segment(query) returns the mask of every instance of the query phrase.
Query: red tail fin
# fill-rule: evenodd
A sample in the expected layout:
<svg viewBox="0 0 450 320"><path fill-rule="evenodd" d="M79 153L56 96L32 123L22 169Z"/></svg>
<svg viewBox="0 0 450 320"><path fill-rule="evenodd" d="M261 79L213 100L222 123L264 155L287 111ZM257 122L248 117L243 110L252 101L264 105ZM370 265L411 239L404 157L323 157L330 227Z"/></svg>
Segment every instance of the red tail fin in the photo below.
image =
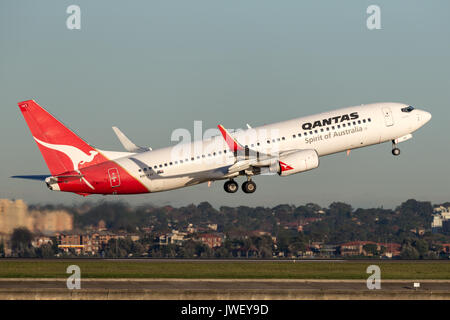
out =
<svg viewBox="0 0 450 320"><path fill-rule="evenodd" d="M37 104L34 100L30 100L17 103L30 129L31 133L37 144L52 175L60 174L64 172L71 171L102 162L108 160L96 150L84 141L44 109Z"/></svg>

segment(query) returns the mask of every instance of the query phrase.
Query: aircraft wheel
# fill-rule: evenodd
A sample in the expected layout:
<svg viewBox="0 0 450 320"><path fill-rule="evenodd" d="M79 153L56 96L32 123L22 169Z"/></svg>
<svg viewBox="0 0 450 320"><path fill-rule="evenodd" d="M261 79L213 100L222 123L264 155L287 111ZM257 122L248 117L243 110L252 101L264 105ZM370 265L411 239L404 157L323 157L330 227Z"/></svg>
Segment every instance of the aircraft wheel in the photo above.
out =
<svg viewBox="0 0 450 320"><path fill-rule="evenodd" d="M395 157L396 156L400 155L400 149L396 148L392 149L392 153Z"/></svg>
<svg viewBox="0 0 450 320"><path fill-rule="evenodd" d="M245 193L251 193L255 192L256 188L256 184L252 181L247 181L242 184L242 189L244 192Z"/></svg>
<svg viewBox="0 0 450 320"><path fill-rule="evenodd" d="M225 182L224 186L224 190L228 193L235 193L238 189L238 185L234 180L230 180L226 182Z"/></svg>

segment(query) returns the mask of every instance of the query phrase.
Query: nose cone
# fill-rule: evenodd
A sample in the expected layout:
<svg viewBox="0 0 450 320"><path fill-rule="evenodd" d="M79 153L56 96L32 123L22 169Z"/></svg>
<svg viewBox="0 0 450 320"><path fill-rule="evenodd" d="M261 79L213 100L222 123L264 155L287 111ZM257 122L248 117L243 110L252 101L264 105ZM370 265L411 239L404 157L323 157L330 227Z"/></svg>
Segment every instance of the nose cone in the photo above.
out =
<svg viewBox="0 0 450 320"><path fill-rule="evenodd" d="M421 115L423 119L424 124L430 121L432 117L431 113L424 111L422 111L422 115Z"/></svg>

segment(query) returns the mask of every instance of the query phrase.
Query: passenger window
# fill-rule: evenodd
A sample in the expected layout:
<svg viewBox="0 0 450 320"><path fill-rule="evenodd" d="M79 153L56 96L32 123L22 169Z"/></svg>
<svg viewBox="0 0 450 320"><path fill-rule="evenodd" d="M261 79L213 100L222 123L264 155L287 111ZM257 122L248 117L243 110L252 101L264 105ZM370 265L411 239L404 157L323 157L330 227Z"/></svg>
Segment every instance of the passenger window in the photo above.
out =
<svg viewBox="0 0 450 320"><path fill-rule="evenodd" d="M366 123L366 119L363 119L363 123Z"/></svg>

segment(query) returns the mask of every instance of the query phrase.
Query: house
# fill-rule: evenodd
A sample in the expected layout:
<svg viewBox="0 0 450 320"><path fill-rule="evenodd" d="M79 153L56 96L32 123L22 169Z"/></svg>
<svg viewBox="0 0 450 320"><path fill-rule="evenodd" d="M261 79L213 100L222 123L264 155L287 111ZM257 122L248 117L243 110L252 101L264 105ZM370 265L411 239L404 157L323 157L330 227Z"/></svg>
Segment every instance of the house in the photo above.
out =
<svg viewBox="0 0 450 320"><path fill-rule="evenodd" d="M181 245L185 240L187 233L178 231L179 230L172 230L172 232L164 234L159 235L159 245L165 245L172 244Z"/></svg>
<svg viewBox="0 0 450 320"><path fill-rule="evenodd" d="M224 236L223 235L215 234L202 234L198 236L197 240L207 245L211 248L219 247L222 245L224 238Z"/></svg>
<svg viewBox="0 0 450 320"><path fill-rule="evenodd" d="M372 254L364 250L364 246L369 244L376 245L376 250L380 253L384 247L383 256L390 258L400 255L401 245L396 243L378 243L371 241L354 241L352 242L348 242L340 245L339 247L341 256L354 256L356 255L371 256Z"/></svg>
<svg viewBox="0 0 450 320"><path fill-rule="evenodd" d="M347 256L362 255L366 255L366 253L363 248L364 246L368 244L372 244L376 245L376 243L371 241L351 241L353 242L348 242L340 245L340 252L341 256Z"/></svg>
<svg viewBox="0 0 450 320"><path fill-rule="evenodd" d="M38 248L45 244L53 244L51 237L47 236L46 236L40 235L42 236L38 236L34 237L34 238L31 243L33 247Z"/></svg>

